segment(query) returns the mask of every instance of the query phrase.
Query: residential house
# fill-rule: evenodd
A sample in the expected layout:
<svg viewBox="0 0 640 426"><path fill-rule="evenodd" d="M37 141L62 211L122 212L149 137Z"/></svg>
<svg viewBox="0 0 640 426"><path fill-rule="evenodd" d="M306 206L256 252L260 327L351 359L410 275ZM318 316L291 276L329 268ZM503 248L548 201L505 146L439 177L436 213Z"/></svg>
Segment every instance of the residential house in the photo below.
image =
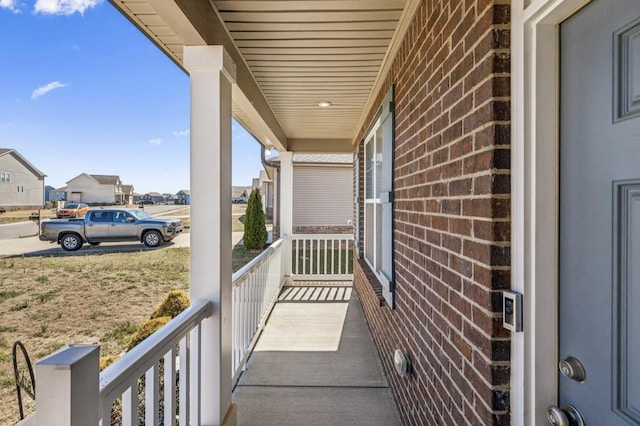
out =
<svg viewBox="0 0 640 426"><path fill-rule="evenodd" d="M82 202L87 204L100 205L106 205L123 204L123 200L122 183L119 176L115 175L97 175L82 173L67 182L66 200L69 202Z"/></svg>
<svg viewBox="0 0 640 426"><path fill-rule="evenodd" d="M164 197L161 193L157 192L150 192L140 196L140 198L139 202L146 201L150 201L156 204L162 203L166 202Z"/></svg>
<svg viewBox="0 0 640 426"><path fill-rule="evenodd" d="M249 197L252 187L236 186L232 186L231 193L232 199L232 203L245 203L248 201Z"/></svg>
<svg viewBox="0 0 640 426"><path fill-rule="evenodd" d="M202 424L233 424L237 412L231 396L231 282L228 223L231 150L231 116L235 116L265 147L278 149L280 158L280 222L285 248L293 237L293 153L353 153L353 198L356 235L354 283L404 424L507 425L580 424L615 425L640 423L636 310L639 282L634 274L638 220L640 106L639 47L640 9L636 0L437 1L425 0L352 1L282 2L201 1L134 2L111 1L189 75L191 86L192 227L199 232L191 234L191 298L216 306L198 330L203 354L197 413ZM262 409L282 405L282 400L265 400ZM284 275L291 273L285 258Z"/></svg>
<svg viewBox="0 0 640 426"><path fill-rule="evenodd" d="M176 200L176 204L185 205L189 205L190 203L190 191L188 190L180 190L176 195L177 199Z"/></svg>
<svg viewBox="0 0 640 426"><path fill-rule="evenodd" d="M167 193L163 193L164 202L169 205L171 205L175 204L176 196L175 194Z"/></svg>
<svg viewBox="0 0 640 426"><path fill-rule="evenodd" d="M43 206L44 200L44 180L46 175L39 170L14 149L0 148L0 207L7 208L39 208Z"/></svg>
<svg viewBox="0 0 640 426"><path fill-rule="evenodd" d="M67 187L65 186L63 187L57 188L50 191L50 200L53 201L61 201L66 200L67 191Z"/></svg>
<svg viewBox="0 0 640 426"><path fill-rule="evenodd" d="M122 204L125 205L130 205L135 203L134 200L134 189L133 185L124 185L124 183L121 187L122 193Z"/></svg>
<svg viewBox="0 0 640 426"><path fill-rule="evenodd" d="M45 202L51 201L51 192L55 189L54 187L49 185L45 185L44 188L44 198Z"/></svg>

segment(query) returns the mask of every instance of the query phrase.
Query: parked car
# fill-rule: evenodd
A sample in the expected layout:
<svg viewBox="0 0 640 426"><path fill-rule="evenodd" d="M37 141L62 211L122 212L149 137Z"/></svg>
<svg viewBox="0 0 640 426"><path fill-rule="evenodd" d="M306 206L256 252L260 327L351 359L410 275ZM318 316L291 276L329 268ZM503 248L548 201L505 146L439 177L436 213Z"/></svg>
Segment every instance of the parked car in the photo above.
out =
<svg viewBox="0 0 640 426"><path fill-rule="evenodd" d="M86 214L89 210L89 205L82 203L68 203L65 207L57 209L56 214L57 218L63 218L72 217L77 218Z"/></svg>
<svg viewBox="0 0 640 426"><path fill-rule="evenodd" d="M150 200L140 200L139 203L139 205L153 205L155 204L154 201Z"/></svg>
<svg viewBox="0 0 640 426"><path fill-rule="evenodd" d="M170 241L183 231L183 224L178 218L162 217L154 217L145 211L134 209L93 209L83 219L51 220L41 222L39 239L43 241L57 242L66 251L74 251L80 249L85 242L94 245L104 242L131 241L140 241L148 247L156 247L165 242Z"/></svg>

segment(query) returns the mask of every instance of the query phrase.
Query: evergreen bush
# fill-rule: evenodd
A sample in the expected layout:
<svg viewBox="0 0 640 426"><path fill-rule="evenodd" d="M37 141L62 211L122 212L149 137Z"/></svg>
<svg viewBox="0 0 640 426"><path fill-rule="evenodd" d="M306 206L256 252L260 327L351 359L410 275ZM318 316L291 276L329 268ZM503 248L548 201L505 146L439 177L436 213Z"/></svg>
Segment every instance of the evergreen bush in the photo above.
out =
<svg viewBox="0 0 640 426"><path fill-rule="evenodd" d="M189 307L190 303L188 295L182 290L172 290L167 294L165 298L151 316L151 319L167 316L173 318Z"/></svg>
<svg viewBox="0 0 640 426"><path fill-rule="evenodd" d="M141 342L156 331L158 330L168 323L172 319L168 315L163 317L159 317L148 320L144 323L141 326L132 336L126 351L130 350Z"/></svg>
<svg viewBox="0 0 640 426"><path fill-rule="evenodd" d="M248 202L244 227L243 243L246 249L252 251L258 251L263 249L268 239L268 234L265 222L265 216L263 210L259 189L254 189L251 193Z"/></svg>

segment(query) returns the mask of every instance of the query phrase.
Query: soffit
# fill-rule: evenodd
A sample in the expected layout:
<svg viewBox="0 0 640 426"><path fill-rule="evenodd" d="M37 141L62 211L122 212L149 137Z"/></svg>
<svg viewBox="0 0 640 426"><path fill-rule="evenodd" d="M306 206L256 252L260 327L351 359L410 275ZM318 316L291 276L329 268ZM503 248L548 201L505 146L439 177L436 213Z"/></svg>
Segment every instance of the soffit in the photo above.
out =
<svg viewBox="0 0 640 426"><path fill-rule="evenodd" d="M393 53L420 1L413 0L176 0L110 0L113 4L182 68L182 50L185 45L223 44L238 66L238 90L234 90L234 117L265 145L273 145L280 149L299 150L310 152L351 151L355 135L391 61ZM320 108L318 104L323 101L331 102L330 108Z"/></svg>

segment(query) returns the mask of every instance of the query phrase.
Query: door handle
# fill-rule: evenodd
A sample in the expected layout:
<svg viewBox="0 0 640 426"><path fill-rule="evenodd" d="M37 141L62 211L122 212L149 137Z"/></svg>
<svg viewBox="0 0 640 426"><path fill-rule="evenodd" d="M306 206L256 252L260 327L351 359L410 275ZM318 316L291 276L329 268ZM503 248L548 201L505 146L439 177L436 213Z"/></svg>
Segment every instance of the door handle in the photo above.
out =
<svg viewBox="0 0 640 426"><path fill-rule="evenodd" d="M573 406L569 404L562 408L555 406L548 407L547 412L547 417L551 425L558 426L585 426L584 420L580 412Z"/></svg>

